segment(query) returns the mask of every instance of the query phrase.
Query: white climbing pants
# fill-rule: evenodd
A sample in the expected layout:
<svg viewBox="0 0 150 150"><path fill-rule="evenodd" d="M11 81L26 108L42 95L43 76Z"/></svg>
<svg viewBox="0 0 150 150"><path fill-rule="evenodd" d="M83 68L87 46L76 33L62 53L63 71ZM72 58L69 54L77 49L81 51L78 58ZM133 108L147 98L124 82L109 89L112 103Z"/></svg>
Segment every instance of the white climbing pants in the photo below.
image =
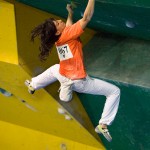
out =
<svg viewBox="0 0 150 150"><path fill-rule="evenodd" d="M92 78L88 76L86 78L78 80L72 80L67 78L63 76L59 73L59 64L55 64L57 65L52 66L44 72L36 77L32 78L31 82L31 86L36 90L44 87L58 80L59 81L61 85L60 94L59 96L61 100L66 102L71 100L72 96L72 91L75 91L79 93L86 93L96 95L102 95L106 96L106 100L101 118L99 121L99 124L104 124L111 125L116 115L118 109L120 98L120 89L114 85L102 80L98 79Z"/></svg>

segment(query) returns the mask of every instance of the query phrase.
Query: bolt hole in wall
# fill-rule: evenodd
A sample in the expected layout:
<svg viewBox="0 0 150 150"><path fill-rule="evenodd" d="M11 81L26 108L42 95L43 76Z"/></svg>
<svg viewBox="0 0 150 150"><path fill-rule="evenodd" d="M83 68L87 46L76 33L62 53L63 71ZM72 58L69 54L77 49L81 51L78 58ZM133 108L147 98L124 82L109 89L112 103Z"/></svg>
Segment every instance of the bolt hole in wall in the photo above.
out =
<svg viewBox="0 0 150 150"><path fill-rule="evenodd" d="M27 103L27 101L19 97L14 95L10 92L2 88L0 88L0 93L5 96L7 97L11 97L12 96L16 97L16 99L17 99L22 103L29 109L36 112L38 110L34 108L34 107Z"/></svg>
<svg viewBox="0 0 150 150"><path fill-rule="evenodd" d="M62 143L61 145L60 143L60 149L63 150L67 150L67 148L66 144Z"/></svg>
<svg viewBox="0 0 150 150"><path fill-rule="evenodd" d="M126 27L130 28L134 28L135 27L135 23L133 21L127 20L125 22Z"/></svg>
<svg viewBox="0 0 150 150"><path fill-rule="evenodd" d="M2 88L0 88L0 93L7 97L9 97L13 95L13 94L6 90Z"/></svg>
<svg viewBox="0 0 150 150"><path fill-rule="evenodd" d="M59 107L58 109L58 113L62 115L64 115L66 120L72 120L72 118L64 109Z"/></svg>

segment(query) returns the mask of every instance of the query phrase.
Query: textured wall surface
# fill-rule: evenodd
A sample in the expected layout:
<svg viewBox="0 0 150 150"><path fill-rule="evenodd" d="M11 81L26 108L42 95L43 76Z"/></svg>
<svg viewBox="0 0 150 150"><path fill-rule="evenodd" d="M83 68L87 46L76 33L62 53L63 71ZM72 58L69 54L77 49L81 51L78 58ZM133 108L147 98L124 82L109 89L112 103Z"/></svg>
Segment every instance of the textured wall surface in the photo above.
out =
<svg viewBox="0 0 150 150"><path fill-rule="evenodd" d="M95 8L95 12L93 17L89 25L89 27L90 27L97 30L103 30L116 33L127 36L139 37L140 38L146 39L150 39L150 22L147 20L150 20L150 2L147 0L100 0L96 0ZM67 12L65 8L67 3L71 3L70 2L69 0L44 0L44 2L41 0L18 0L18 1L32 6L65 18L67 17ZM87 5L87 0L72 0L76 5L77 6L75 10L74 16L75 20L80 19L85 9L86 3Z"/></svg>
<svg viewBox="0 0 150 150"><path fill-rule="evenodd" d="M111 34L99 33L93 37L93 39L84 47L85 61L86 67L88 72L91 76L105 80L116 85L120 88L121 92L121 98L118 113L114 122L110 127L110 131L113 137L113 143L108 143L102 136L102 141L104 142L107 149L110 150L148 150L150 149L150 106L149 108L150 102L149 100L150 98L150 41L139 40L131 38L125 38L120 36L116 36ZM102 112L105 101L105 97L85 94L78 94L91 119L95 127L98 122Z"/></svg>
<svg viewBox="0 0 150 150"><path fill-rule="evenodd" d="M48 61L43 64L38 59L38 41L35 41L35 45L31 44L29 35L32 28L48 17L54 17L59 18L58 16L65 18L67 17L66 4L71 1L61 0L19 0L13 4L11 5L0 0L2 7L0 15L3 20L0 27L5 30L0 30L0 39L1 44L0 63L1 72L0 77L0 120L8 122L32 129L30 136L35 136L34 130L38 130L44 134L47 133L51 135L46 137L55 140L57 146L64 141L67 141L68 145L72 144L77 146L71 146L66 148L75 149L105 149L98 138L100 137L105 146L109 150L150 150L150 144L150 91L150 42L143 39L150 39L150 17L150 4L148 0L125 1L111 0L102 1L96 0L95 14L89 26L96 31L88 29L82 39L84 42L84 47L85 63L88 74L94 77L102 79L117 85L121 90L121 98L120 105L117 116L113 124L109 128L113 138L112 143L108 143L102 136L99 136L94 133L94 128L98 123L106 97L86 94L78 94L79 98L75 95L73 101L67 104L61 103L58 98L58 92L59 84L57 83L44 89L38 91L32 96L27 93L27 88L23 85L24 80L40 73L53 64L58 62L58 57L54 48ZM75 20L80 19L87 2L86 0L75 0L76 7L75 12ZM66 122L63 116L57 113L57 109L60 105L64 107L72 117L72 121ZM15 143L10 141L7 134L3 143L2 147ZM13 94L9 97L4 96L4 90L8 91ZM6 129L9 125L0 121L0 125ZM18 132L19 128L15 126L12 128ZM135 38L121 36L122 35L131 36ZM23 134L27 131L21 129ZM134 37L143 38L138 40ZM113 33L121 34L115 36ZM61 138L54 138L53 135ZM106 31L111 33L106 33L101 31ZM57 149L56 145L52 145ZM83 105L80 104L80 99ZM27 144L25 142L21 144ZM22 3L28 4L23 5Z"/></svg>
<svg viewBox="0 0 150 150"><path fill-rule="evenodd" d="M27 149L31 150L36 149L54 149L58 150L63 149L91 149L95 150L97 149L104 150L105 148L102 144L100 139L94 131L94 128L86 112L79 99L75 94L73 103L65 104L62 106L58 97L59 84L55 84L54 87L56 93L55 97L44 89L39 90L33 95L29 94L24 84L24 81L40 73L53 64L58 63L58 58L55 49L53 51L47 62L43 63L38 59L38 51L39 53L38 44L38 38L33 45L30 40L30 32L36 25L48 17L54 17L54 15L38 10L17 2L10 3L2 0L0 0L0 13L1 21L0 40L1 44L0 53L0 67L1 71L0 76L0 124L1 128L0 135L0 149L7 150ZM88 29L87 34L84 35L85 43L92 37L95 32L92 30ZM58 108L64 108L65 113L63 114L58 113ZM70 117L70 120L66 119L66 115ZM62 143L66 147L60 147ZM42 137L48 139L43 141ZM50 140L55 142L51 143ZM67 108L73 108L70 110Z"/></svg>

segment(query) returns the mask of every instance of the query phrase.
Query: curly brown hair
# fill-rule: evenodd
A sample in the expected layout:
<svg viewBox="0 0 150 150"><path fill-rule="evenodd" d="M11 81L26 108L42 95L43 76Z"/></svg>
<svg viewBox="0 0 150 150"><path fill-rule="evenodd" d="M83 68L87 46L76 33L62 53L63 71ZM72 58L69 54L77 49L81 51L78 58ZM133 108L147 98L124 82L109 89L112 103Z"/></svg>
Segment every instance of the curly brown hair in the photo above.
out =
<svg viewBox="0 0 150 150"><path fill-rule="evenodd" d="M49 55L49 54L51 50L51 49L55 43L59 38L60 35L55 35L55 34L57 31L56 27L53 21L55 21L55 19L54 18L51 18L47 19L41 24L34 28L31 32L31 41L34 42L34 39L38 36L40 39L40 44L39 48L40 52L39 57L41 61L42 61L46 60Z"/></svg>

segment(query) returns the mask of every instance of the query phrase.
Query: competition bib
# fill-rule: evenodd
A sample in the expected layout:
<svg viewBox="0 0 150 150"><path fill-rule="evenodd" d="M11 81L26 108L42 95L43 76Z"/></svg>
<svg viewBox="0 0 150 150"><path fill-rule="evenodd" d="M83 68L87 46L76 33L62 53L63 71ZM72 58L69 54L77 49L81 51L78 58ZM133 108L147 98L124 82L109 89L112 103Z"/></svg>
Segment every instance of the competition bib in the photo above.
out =
<svg viewBox="0 0 150 150"><path fill-rule="evenodd" d="M56 46L58 54L60 61L65 60L72 58L73 58L73 56L68 44L67 44L60 46Z"/></svg>

